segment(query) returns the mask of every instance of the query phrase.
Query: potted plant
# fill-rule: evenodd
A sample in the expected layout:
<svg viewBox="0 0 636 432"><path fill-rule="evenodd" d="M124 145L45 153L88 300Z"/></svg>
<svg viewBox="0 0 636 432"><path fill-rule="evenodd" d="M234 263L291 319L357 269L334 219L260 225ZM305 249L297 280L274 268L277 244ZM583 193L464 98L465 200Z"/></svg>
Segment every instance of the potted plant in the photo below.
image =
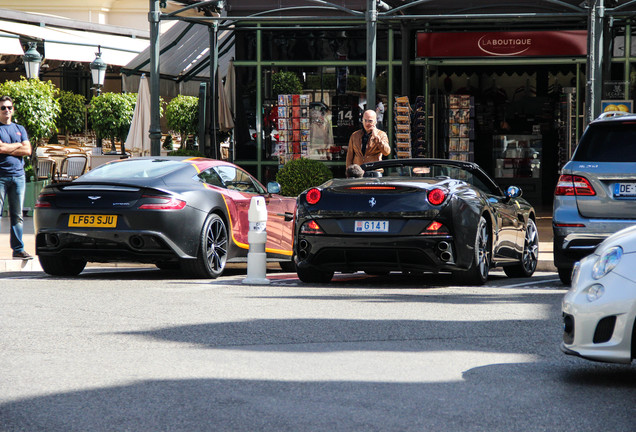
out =
<svg viewBox="0 0 636 432"><path fill-rule="evenodd" d="M168 128L179 133L181 138L181 147L193 150L193 145L188 142L188 136L197 133L198 127L198 97L178 95L169 102L166 107L166 117Z"/></svg>
<svg viewBox="0 0 636 432"><path fill-rule="evenodd" d="M66 137L65 143L68 143L70 134L77 133L83 131L85 126L86 110L86 98L82 95L77 94L67 91L61 90L59 100L61 111L57 121L57 129L65 133Z"/></svg>
<svg viewBox="0 0 636 432"><path fill-rule="evenodd" d="M272 75L272 90L275 95L282 94L296 94L302 92L302 85L299 78L295 73L287 71L280 71Z"/></svg>
<svg viewBox="0 0 636 432"><path fill-rule="evenodd" d="M116 151L116 141L118 140L123 143L128 133L131 124L137 97L137 93L104 93L91 99L90 105L88 110L91 123L97 138L110 138L112 145L112 151Z"/></svg>
<svg viewBox="0 0 636 432"><path fill-rule="evenodd" d="M316 160L304 158L288 161L278 172L276 176L276 180L281 186L281 194L287 196L297 196L305 190L311 187L317 186L333 178L331 170L323 163Z"/></svg>

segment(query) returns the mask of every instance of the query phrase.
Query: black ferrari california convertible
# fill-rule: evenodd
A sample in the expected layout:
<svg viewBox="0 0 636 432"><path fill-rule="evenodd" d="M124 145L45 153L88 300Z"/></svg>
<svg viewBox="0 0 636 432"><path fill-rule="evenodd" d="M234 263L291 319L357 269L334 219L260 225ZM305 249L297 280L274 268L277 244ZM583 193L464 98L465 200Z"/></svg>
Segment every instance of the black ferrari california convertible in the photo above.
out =
<svg viewBox="0 0 636 432"><path fill-rule="evenodd" d="M293 217L296 199L277 195L281 187L276 183L269 184L267 189L240 167L224 161L202 158L170 157L147 157L120 160L97 167L72 182L51 184L42 189L35 208L34 223L36 238L36 252L43 270L50 275L70 276L80 274L88 262L132 262L151 263L160 268L181 268L189 277L216 278L222 274L228 261L245 261L248 251L248 212L252 196L263 196L267 207L267 236L266 251L268 260L280 262L283 269L291 270L295 267L292 258Z"/></svg>
<svg viewBox="0 0 636 432"><path fill-rule="evenodd" d="M500 266L509 277L530 277L537 267L539 242L533 207L521 197L521 190L513 185L504 192L476 163L438 159L394 159L364 164L365 177L353 179L334 179L304 192L297 199L294 248L298 277L305 282L328 282L335 272L363 271L372 274L385 274L392 271L413 272L452 272L463 284L482 284L487 280L490 268Z"/></svg>

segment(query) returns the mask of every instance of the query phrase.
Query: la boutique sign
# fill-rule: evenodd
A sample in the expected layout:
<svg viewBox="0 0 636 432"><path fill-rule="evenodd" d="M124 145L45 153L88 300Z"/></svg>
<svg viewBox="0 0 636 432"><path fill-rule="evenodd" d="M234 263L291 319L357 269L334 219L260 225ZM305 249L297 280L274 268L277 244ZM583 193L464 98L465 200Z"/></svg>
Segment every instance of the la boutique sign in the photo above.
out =
<svg viewBox="0 0 636 432"><path fill-rule="evenodd" d="M417 32L417 57L424 57L519 57L542 56L585 56L587 52L587 31L572 30L574 31L539 31L517 32L455 32L437 33Z"/></svg>
<svg viewBox="0 0 636 432"><path fill-rule="evenodd" d="M485 53L489 55L500 56L518 56L523 54L532 47L532 38L508 38L510 37L503 38L488 36L481 36L478 41L478 47Z"/></svg>

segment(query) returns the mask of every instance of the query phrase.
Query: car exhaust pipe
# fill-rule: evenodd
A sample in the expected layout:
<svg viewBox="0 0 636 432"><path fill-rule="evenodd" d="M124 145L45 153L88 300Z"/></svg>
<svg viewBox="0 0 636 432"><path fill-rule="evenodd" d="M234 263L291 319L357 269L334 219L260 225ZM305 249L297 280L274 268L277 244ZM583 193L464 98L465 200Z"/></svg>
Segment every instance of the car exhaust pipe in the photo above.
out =
<svg viewBox="0 0 636 432"><path fill-rule="evenodd" d="M450 249L450 245L449 243L445 241L440 241L437 246L440 251L447 251Z"/></svg>
<svg viewBox="0 0 636 432"><path fill-rule="evenodd" d="M47 234L46 237L46 242L48 246L53 247L58 247L60 244L60 240L58 235L56 234Z"/></svg>
<svg viewBox="0 0 636 432"><path fill-rule="evenodd" d="M440 254L440 258L442 261L447 263L452 261L452 254L448 251L444 251Z"/></svg>
<svg viewBox="0 0 636 432"><path fill-rule="evenodd" d="M145 243L142 237L137 235L136 235L129 237L129 244L134 248L139 249L143 248L143 247Z"/></svg>
<svg viewBox="0 0 636 432"><path fill-rule="evenodd" d="M311 248L311 246L307 240L305 239L301 239L299 243L299 246L298 257L302 260L306 259Z"/></svg>

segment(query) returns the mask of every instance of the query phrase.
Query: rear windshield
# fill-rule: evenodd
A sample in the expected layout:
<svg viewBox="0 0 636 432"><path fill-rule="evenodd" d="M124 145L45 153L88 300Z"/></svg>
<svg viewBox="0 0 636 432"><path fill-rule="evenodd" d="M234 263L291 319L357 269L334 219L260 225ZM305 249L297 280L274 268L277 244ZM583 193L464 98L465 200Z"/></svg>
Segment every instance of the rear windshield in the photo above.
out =
<svg viewBox="0 0 636 432"><path fill-rule="evenodd" d="M104 180L108 180L126 178L145 178L158 177L169 173L183 167L183 162L178 161L155 159L132 159L114 162L100 166L90 171L83 176L82 179Z"/></svg>
<svg viewBox="0 0 636 432"><path fill-rule="evenodd" d="M601 124L597 124L590 126L583 136L573 156L572 161L617 162L636 162L636 122L623 123L611 122Z"/></svg>

